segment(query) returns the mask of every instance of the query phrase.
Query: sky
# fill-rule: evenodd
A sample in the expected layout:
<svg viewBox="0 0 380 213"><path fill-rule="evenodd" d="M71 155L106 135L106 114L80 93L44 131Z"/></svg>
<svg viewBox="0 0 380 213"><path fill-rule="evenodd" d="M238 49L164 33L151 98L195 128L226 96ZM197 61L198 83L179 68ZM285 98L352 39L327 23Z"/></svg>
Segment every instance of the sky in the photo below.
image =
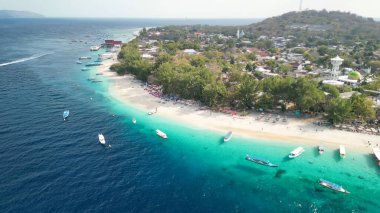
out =
<svg viewBox="0 0 380 213"><path fill-rule="evenodd" d="M0 10L24 10L39 13L48 17L99 17L122 18L229 18L265 18L280 15L287 12L299 10L300 0L0 0ZM380 17L380 0L303 0L303 9L329 10L337 10L346 12L350 12L367 17Z"/></svg>

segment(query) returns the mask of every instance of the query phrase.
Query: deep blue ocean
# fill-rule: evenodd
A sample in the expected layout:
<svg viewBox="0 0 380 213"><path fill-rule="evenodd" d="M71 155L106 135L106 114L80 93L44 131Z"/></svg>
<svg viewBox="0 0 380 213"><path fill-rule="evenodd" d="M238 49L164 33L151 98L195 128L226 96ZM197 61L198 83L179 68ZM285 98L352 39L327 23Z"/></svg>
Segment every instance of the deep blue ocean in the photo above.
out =
<svg viewBox="0 0 380 213"><path fill-rule="evenodd" d="M89 52L89 47L110 38L129 40L138 28L170 24L193 23L197 21L176 20L58 19L34 19L30 20L0 20L0 190L0 212L375 212L379 210L380 186L379 182L380 170L370 155L351 152L349 158L341 162L336 155L336 150L328 150L323 158L317 157L312 147L305 146L310 151L294 161L288 161L285 156L297 145L234 137L234 143L220 144L220 134L197 129L160 118L147 117L145 113L114 100L107 93L107 78L100 83L92 83L86 79L94 72L80 72L81 65L75 63L78 57L97 54ZM285 165L276 169L253 165L243 159L247 152L255 152L267 156L273 161ZM323 177L342 184L351 191L350 195L340 194L316 187L315 181ZM112 149L99 145L97 136L100 132L106 135L106 140L112 144ZM170 135L170 140L163 141L155 135L154 130L159 127ZM65 123L62 118L62 111L70 109L70 117ZM238 20L229 20L229 24L247 24ZM202 20L203 24L215 24L215 20ZM138 125L130 123L132 117L138 117Z"/></svg>

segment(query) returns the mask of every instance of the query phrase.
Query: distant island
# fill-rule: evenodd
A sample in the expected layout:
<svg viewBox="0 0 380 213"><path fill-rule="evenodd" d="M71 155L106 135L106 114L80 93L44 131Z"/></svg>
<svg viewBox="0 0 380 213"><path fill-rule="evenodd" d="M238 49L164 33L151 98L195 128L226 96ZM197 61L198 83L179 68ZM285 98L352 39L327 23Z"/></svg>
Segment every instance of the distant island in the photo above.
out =
<svg viewBox="0 0 380 213"><path fill-rule="evenodd" d="M0 10L0 19L4 19L21 18L43 18L44 16L40 14L28 11L23 11L5 10Z"/></svg>

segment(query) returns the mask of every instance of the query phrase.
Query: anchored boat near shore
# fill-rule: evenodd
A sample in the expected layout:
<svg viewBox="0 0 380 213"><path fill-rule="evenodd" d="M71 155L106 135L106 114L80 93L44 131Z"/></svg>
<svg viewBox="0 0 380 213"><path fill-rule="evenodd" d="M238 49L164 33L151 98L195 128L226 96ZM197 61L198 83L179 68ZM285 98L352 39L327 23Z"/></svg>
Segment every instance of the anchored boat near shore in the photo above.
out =
<svg viewBox="0 0 380 213"><path fill-rule="evenodd" d="M270 161L258 158L259 157L251 156L247 154L245 158L248 162L249 161L259 164L266 166L273 167L278 167L278 165L274 164L273 165Z"/></svg>
<svg viewBox="0 0 380 213"><path fill-rule="evenodd" d="M340 145L340 150L339 148L340 156L341 158L345 158L346 157L346 153L345 146L344 145Z"/></svg>
<svg viewBox="0 0 380 213"><path fill-rule="evenodd" d="M156 134L162 138L167 139L168 139L167 135L163 132L162 131L157 129L156 132Z"/></svg>
<svg viewBox="0 0 380 213"><path fill-rule="evenodd" d="M232 137L232 131L229 131L224 137L224 142L228 142Z"/></svg>
<svg viewBox="0 0 380 213"><path fill-rule="evenodd" d="M320 145L319 144L318 150L319 154L323 154L325 150L324 146Z"/></svg>
<svg viewBox="0 0 380 213"><path fill-rule="evenodd" d="M380 148L374 147L373 149L372 147L374 155L378 165L380 165Z"/></svg>
<svg viewBox="0 0 380 213"><path fill-rule="evenodd" d="M344 193L351 193L345 189L341 186L329 181L323 179L319 179L317 183L323 186L332 190Z"/></svg>
<svg viewBox="0 0 380 213"><path fill-rule="evenodd" d="M305 151L303 147L298 147L292 151L289 155L289 158L295 158L299 156Z"/></svg>

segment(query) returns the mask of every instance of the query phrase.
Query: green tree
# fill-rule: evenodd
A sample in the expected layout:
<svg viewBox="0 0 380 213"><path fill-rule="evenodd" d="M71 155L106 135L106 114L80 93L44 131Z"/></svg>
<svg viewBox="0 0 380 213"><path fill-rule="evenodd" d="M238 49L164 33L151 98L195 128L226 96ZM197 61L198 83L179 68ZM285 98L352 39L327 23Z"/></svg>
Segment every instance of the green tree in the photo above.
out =
<svg viewBox="0 0 380 213"><path fill-rule="evenodd" d="M173 57L167 53L163 52L164 53L161 53L157 56L155 61L154 68L156 69L160 66L165 63L170 62L173 60Z"/></svg>
<svg viewBox="0 0 380 213"><path fill-rule="evenodd" d="M209 84L206 85L203 90L202 98L202 102L208 106L210 107L214 107L218 105L219 104L221 104L226 100L228 93L223 83L219 81L215 82L213 82Z"/></svg>
<svg viewBox="0 0 380 213"><path fill-rule="evenodd" d="M359 119L359 120L366 121L375 118L375 113L376 113L373 107L373 101L369 99L362 95L353 95L350 99L352 107L353 115Z"/></svg>
<svg viewBox="0 0 380 213"><path fill-rule="evenodd" d="M287 74L292 71L292 67L293 69L292 65L288 64L281 64L279 67L279 71L282 73Z"/></svg>
<svg viewBox="0 0 380 213"><path fill-rule="evenodd" d="M318 86L317 82L314 81L306 78L298 78L295 83L294 86L294 91L293 95L294 97L295 103L298 109L302 111L316 111L320 110L321 106L324 102L325 100L325 96L323 92L317 88Z"/></svg>
<svg viewBox="0 0 380 213"><path fill-rule="evenodd" d="M274 70L277 65L276 61L272 59L271 60L267 60L265 63L266 65L270 67L270 68L273 73Z"/></svg>
<svg viewBox="0 0 380 213"><path fill-rule="evenodd" d="M246 108L250 109L254 106L257 95L257 94L259 87L259 82L248 74L244 74L238 86L238 89L236 97L242 104Z"/></svg>
<svg viewBox="0 0 380 213"><path fill-rule="evenodd" d="M325 84L324 86L323 84L322 90L328 93L329 93L332 98L338 98L340 94L339 91L339 90L336 86L330 85Z"/></svg>
<svg viewBox="0 0 380 213"><path fill-rule="evenodd" d="M339 98L335 98L330 101L327 107L326 111L328 115L328 119L333 123L341 123L349 121L352 117L352 108L351 104L349 100Z"/></svg>
<svg viewBox="0 0 380 213"><path fill-rule="evenodd" d="M323 45L324 46L320 46L317 51L319 52L317 53L321 56L324 56L329 53L329 50L327 46Z"/></svg>

